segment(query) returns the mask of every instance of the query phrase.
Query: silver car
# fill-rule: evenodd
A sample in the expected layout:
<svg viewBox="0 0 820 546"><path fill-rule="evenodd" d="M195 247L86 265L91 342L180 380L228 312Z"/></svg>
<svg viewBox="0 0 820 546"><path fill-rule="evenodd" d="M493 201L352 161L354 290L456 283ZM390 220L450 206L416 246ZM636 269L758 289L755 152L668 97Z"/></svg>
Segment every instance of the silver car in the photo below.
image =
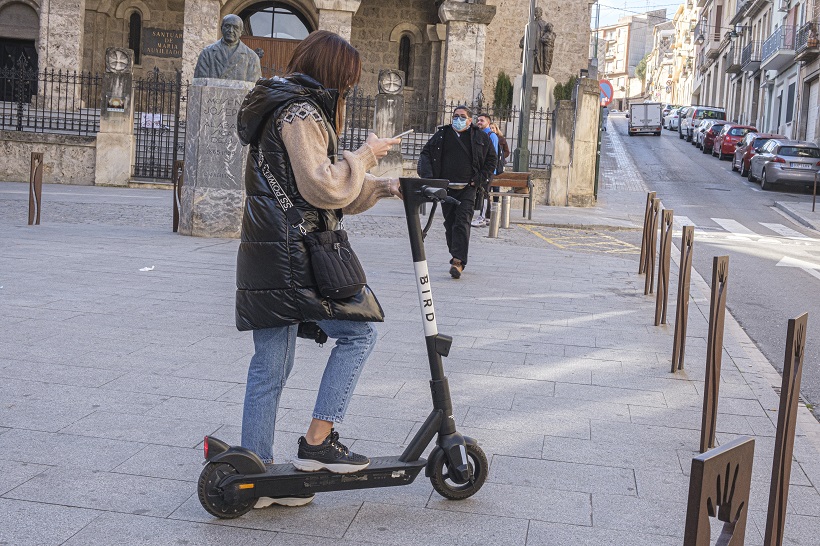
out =
<svg viewBox="0 0 820 546"><path fill-rule="evenodd" d="M772 139L764 144L760 150L750 161L749 181L760 181L761 189L771 189L771 185L778 184L806 187L813 185L815 175L820 169L820 147L811 142L779 139Z"/></svg>

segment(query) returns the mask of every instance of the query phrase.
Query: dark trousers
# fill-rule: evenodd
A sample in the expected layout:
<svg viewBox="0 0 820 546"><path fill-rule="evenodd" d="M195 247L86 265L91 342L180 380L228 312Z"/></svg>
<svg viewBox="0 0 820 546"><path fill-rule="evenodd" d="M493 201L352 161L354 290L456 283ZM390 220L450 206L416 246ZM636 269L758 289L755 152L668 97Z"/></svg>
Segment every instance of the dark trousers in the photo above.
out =
<svg viewBox="0 0 820 546"><path fill-rule="evenodd" d="M447 189L449 195L460 201L459 206L443 203L442 208L447 245L452 257L458 259L465 265L467 264L468 252L471 226L476 196L476 188L468 186L460 190Z"/></svg>

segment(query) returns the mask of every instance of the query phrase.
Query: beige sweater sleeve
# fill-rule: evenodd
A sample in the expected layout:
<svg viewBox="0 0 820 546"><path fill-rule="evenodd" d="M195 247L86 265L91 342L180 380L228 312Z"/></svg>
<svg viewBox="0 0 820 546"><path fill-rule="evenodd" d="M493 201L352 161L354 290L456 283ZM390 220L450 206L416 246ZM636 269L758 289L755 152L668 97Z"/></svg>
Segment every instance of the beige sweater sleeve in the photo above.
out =
<svg viewBox="0 0 820 546"><path fill-rule="evenodd" d="M299 192L313 206L324 209L343 209L344 214L356 214L370 208L380 199L391 195L388 184L389 179L373 177L365 172L378 164L369 146L365 144L354 152L343 151L343 158L333 164L327 156L328 134L322 122L309 115L303 118L298 117L282 122L281 134L290 162Z"/></svg>

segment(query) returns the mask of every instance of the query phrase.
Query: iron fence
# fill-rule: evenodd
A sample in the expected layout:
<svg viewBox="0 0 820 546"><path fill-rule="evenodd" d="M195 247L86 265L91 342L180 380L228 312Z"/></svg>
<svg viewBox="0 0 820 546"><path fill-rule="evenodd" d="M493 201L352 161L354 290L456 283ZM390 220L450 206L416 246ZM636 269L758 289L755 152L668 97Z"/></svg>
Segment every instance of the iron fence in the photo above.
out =
<svg viewBox="0 0 820 546"><path fill-rule="evenodd" d="M33 70L21 64L14 68L0 69L0 129L31 132L65 134L85 136L94 135L99 131L100 107L100 98L102 87L102 77L98 74L47 69L42 71Z"/></svg>
<svg viewBox="0 0 820 546"><path fill-rule="evenodd" d="M403 138L401 146L403 156L405 160L417 161L424 146L439 126L450 123L453 110L461 104L453 101L440 101L421 99L413 99L405 102L403 122L400 127L400 131L414 129L413 133ZM355 150L365 142L368 133L372 131L375 106L375 97L365 95L357 89L348 98L346 105L345 127L340 136L340 150ZM551 135L553 112L549 110L533 109L530 114L529 131L530 168L545 168L552 163L552 142ZM512 107L484 103L480 95L478 100L469 106L475 115L482 113L490 115L506 138L511 151L516 148L519 122L520 109ZM506 160L511 164L511 157Z"/></svg>
<svg viewBox="0 0 820 546"><path fill-rule="evenodd" d="M796 51L799 53L811 48L817 48L820 41L818 37L817 22L813 21L809 21L799 28L796 40Z"/></svg>
<svg viewBox="0 0 820 546"><path fill-rule="evenodd" d="M173 176L173 166L175 161L184 157L186 123L179 113L187 99L188 85L182 83L180 71L167 76L155 70L149 77L134 81L133 88L135 152L133 170L133 178L155 180L171 180Z"/></svg>

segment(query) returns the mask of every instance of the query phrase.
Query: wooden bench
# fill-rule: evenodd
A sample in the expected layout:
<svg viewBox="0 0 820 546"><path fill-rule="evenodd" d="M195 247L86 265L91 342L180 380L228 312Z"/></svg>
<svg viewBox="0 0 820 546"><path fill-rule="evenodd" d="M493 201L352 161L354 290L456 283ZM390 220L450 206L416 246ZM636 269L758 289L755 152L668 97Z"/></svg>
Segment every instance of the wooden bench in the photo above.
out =
<svg viewBox="0 0 820 546"><path fill-rule="evenodd" d="M524 199L523 204L523 212L522 216L532 219L533 197L533 184L530 177L530 173L526 172L505 172L495 176L490 183L490 187L505 188L511 188L515 191L510 192L494 191L489 191L489 196L500 196L519 197Z"/></svg>

